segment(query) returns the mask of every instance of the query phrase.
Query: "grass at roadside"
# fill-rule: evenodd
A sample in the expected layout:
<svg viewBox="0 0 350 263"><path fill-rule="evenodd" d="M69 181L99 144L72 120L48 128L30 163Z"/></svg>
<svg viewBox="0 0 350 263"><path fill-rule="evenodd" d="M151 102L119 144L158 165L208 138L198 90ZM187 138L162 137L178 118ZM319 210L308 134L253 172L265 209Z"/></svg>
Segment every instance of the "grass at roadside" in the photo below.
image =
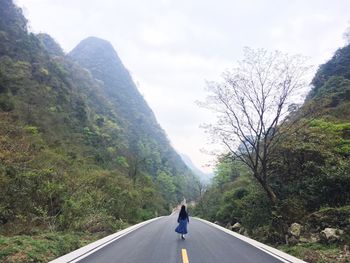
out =
<svg viewBox="0 0 350 263"><path fill-rule="evenodd" d="M6 263L23 262L47 262L55 258L65 254L103 237L103 234L77 233L70 233L50 232L48 233L43 233L38 235L32 236L21 235L9 237L0 235L0 262Z"/></svg>
<svg viewBox="0 0 350 263"><path fill-rule="evenodd" d="M350 263L350 255L349 251L342 250L339 246L335 245L325 245L318 243L303 243L293 246L288 246L286 245L280 246L277 248L298 258L302 259L307 262L312 263Z"/></svg>

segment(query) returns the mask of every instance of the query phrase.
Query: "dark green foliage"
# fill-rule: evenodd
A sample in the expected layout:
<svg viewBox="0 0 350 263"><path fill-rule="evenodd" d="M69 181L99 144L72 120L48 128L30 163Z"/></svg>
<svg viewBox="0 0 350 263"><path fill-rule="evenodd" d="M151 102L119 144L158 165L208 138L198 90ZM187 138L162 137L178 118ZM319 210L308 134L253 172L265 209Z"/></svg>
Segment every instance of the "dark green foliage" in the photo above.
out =
<svg viewBox="0 0 350 263"><path fill-rule="evenodd" d="M326 227L340 228L346 232L342 243L347 243L350 229L349 213L350 195L350 72L350 46L338 50L333 58L328 62L320 67L313 81L314 87L304 105L289 116L288 121L293 124L288 128L292 131L286 133L272 151L271 162L268 168L270 177L269 181L277 197L276 205L271 207L261 189L253 183L249 174L241 172L236 163L227 158L221 159L218 165L212 186L208 188L196 207L196 213L213 221L218 221L223 224L239 222L247 229L249 234L265 242L276 243L283 243L290 224L298 222L305 226L304 231L318 233ZM279 126L280 131L286 126ZM235 169L239 172L232 173Z"/></svg>
<svg viewBox="0 0 350 263"><path fill-rule="evenodd" d="M110 43L104 40L93 37L89 37L81 42L69 55L72 59L91 72L92 76L101 81L101 88L108 97L111 103L117 111L122 126L125 127L125 135L128 141L128 152L125 156L128 165L127 169L130 177L135 182L140 174L146 172L156 179L167 200L171 200L175 203L181 199L184 194L189 198L195 197L191 194L194 190L194 183L196 179L191 174L178 155L172 148L164 132L158 124L152 111L138 91L129 73L123 65L117 54ZM177 186L175 182L180 180L173 179L174 176L184 176L185 182L180 182ZM106 120L99 118L97 126L101 127ZM166 181L167 194L161 186ZM189 189L181 189L183 185L188 185ZM179 191L171 190L176 187ZM164 175L170 179L165 179Z"/></svg>
<svg viewBox="0 0 350 263"><path fill-rule="evenodd" d="M22 10L14 5L13 6L12 0L1 0L0 3L1 8L0 11L0 35L1 39L0 43L1 55L5 54L9 51L10 47L7 46L5 40L12 40L16 38L20 38L27 33L27 21L22 14Z"/></svg>
<svg viewBox="0 0 350 263"><path fill-rule="evenodd" d="M22 262L40 262L44 263L54 259L59 256L68 253L97 239L103 237L99 235L93 235L86 233L44 233L39 235L29 236L14 236L12 237L0 236L0 261L3 262L13 263Z"/></svg>
<svg viewBox="0 0 350 263"><path fill-rule="evenodd" d="M343 139L344 130L348 129L349 123L336 124L321 120L314 120L302 129L285 140L278 148L276 161L271 169L278 175L275 179L276 188L281 199L293 197L295 199L300 200L300 205L305 207L304 212L317 210L322 206L339 206L347 204L350 200L348 195L350 187L350 175L349 164L346 160L349 154L349 140ZM298 219L289 215L290 220ZM343 193L341 197L338 195L339 191ZM298 214L302 217L301 210Z"/></svg>
<svg viewBox="0 0 350 263"><path fill-rule="evenodd" d="M280 246L277 248L289 254L302 259L307 262L316 262L325 263L323 262L332 263L346 263L350 261L350 257L347 251L345 251L340 247L335 244L329 245L322 244L318 243L302 243L294 246L290 246L286 245Z"/></svg>
<svg viewBox="0 0 350 263"><path fill-rule="evenodd" d="M49 34L41 33L36 35L37 37L41 42L44 47L51 56L64 56L64 53L62 49Z"/></svg>
<svg viewBox="0 0 350 263"><path fill-rule="evenodd" d="M195 184L196 180L170 145L163 130L159 127L151 110L138 92L130 76L109 44L103 43L111 48L102 53L92 54L87 51L85 59L98 62L96 70L87 71L69 58L65 57L59 45L50 37L44 34L34 35L27 32L25 19L19 9L13 5L12 1L0 0L0 217L0 231L6 235L17 234L30 234L47 230L68 230L110 233L130 224L159 215L168 213L170 208L185 196L189 200L196 198Z"/></svg>
<svg viewBox="0 0 350 263"><path fill-rule="evenodd" d="M311 99L317 94L319 89L325 84L330 77L339 76L343 77L349 80L350 78L350 44L344 47L337 50L332 58L326 63L320 66L315 76L312 81L314 87L308 96Z"/></svg>
<svg viewBox="0 0 350 263"><path fill-rule="evenodd" d="M319 210L311 214L307 217L306 221L310 228L316 230L323 229L327 227L344 229L345 230L349 231L350 229L350 205L349 205L338 208L334 207L326 207Z"/></svg>
<svg viewBox="0 0 350 263"><path fill-rule="evenodd" d="M12 99L10 97L5 95L0 98L0 110L5 111L3 112L8 112L13 110L14 108L14 103Z"/></svg>
<svg viewBox="0 0 350 263"><path fill-rule="evenodd" d="M261 226L268 224L271 220L271 208L268 199L262 190L260 189L251 176L249 176L248 169L242 164L238 162L232 162L227 157L223 157L216 170L213 184L206 192L196 207L196 212L198 215L213 221L218 221L224 225L239 222L243 224L247 229L252 230L256 229Z"/></svg>
<svg viewBox="0 0 350 263"><path fill-rule="evenodd" d="M336 122L349 121L350 111L350 80L338 76L334 76L329 78L329 79L323 86L319 88L317 92L314 99L308 102L308 107L318 108L322 111L320 115L323 117Z"/></svg>

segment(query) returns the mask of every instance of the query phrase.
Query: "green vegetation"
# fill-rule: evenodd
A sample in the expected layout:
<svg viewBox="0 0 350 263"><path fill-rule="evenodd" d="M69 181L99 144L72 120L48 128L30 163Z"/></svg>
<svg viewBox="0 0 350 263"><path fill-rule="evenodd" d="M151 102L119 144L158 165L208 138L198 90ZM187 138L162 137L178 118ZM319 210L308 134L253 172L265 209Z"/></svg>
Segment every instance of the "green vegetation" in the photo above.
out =
<svg viewBox="0 0 350 263"><path fill-rule="evenodd" d="M13 256L24 257L23 261L41 261L63 254L83 244L78 237L63 234L68 232L87 233L82 236L105 235L134 223L169 213L171 208L185 197L189 200L195 199L198 194L195 186L198 179L191 173L171 146L164 132L158 124L151 110L138 92L129 74L108 42L93 38L85 42L87 51L77 49L67 57L52 38L45 34L35 35L27 32L26 21L21 12L10 0L0 0L0 224L1 244L7 261ZM40 240L45 240L48 230L54 244L45 252ZM78 61L79 54L86 54L85 61L92 61L95 68L91 68L82 60ZM10 249L13 242L21 243L22 252ZM63 238L68 246L60 248Z"/></svg>
<svg viewBox="0 0 350 263"><path fill-rule="evenodd" d="M316 243L310 243L312 244L307 243L303 244L304 243L293 246L280 246L277 248L287 253L297 257L302 258L307 262L314 263L346 263L350 261L350 256L343 251L336 245L327 245Z"/></svg>
<svg viewBox="0 0 350 263"><path fill-rule="evenodd" d="M0 261L6 263L29 262L40 262L45 263L59 256L60 255L68 253L76 249L94 241L102 237L101 235L93 235L86 233L41 233L43 234L27 236L26 235L20 236L11 236L13 237L0 236Z"/></svg>
<svg viewBox="0 0 350 263"><path fill-rule="evenodd" d="M219 223L230 228L238 221L242 226L235 230L259 240L276 246L285 251L310 262L350 262L349 246L350 236L350 157L350 77L349 73L350 63L350 45L338 50L332 59L320 67L313 81L314 87L310 92L306 101L300 108L291 112L285 122L277 127L277 134L283 134L271 150L268 165L268 182L276 196L276 202L272 203L262 187L256 181L249 167L232 153L223 155L219 160L213 181L196 206L197 215ZM329 240L321 232L327 228L337 229L338 237ZM302 226L300 236L291 234L291 223L298 223Z"/></svg>
<svg viewBox="0 0 350 263"><path fill-rule="evenodd" d="M196 200L201 186L196 177L191 173L171 146L164 132L158 124L153 113L137 90L128 71L124 67L117 54L108 42L97 38L89 38L81 42L69 55L65 55L60 47L49 35L28 33L22 11L9 0L0 0L0 252L0 260L6 262L45 262L107 234L137 222L168 213L184 196L189 200ZM245 124L237 117L236 134L244 138L239 156L232 152L220 157L212 184L206 190L196 204L195 211L197 215L230 227L238 221L242 226L239 232L273 245L310 262L349 262L347 245L350 240L350 45L338 50L330 61L320 67L312 82L314 86L302 107L292 110L283 124L278 123L279 116L268 125L269 120L262 120L269 114L262 114L260 127L269 127L266 132L259 128L254 136L248 136L245 129L254 122L246 104L247 100L235 96L245 116L249 119ZM340 236L332 241L322 238L321 231L326 228L336 228ZM290 225L296 222L302 225L301 236L291 236ZM247 162L249 150L259 154ZM232 134L224 134L228 145L232 139ZM242 95L252 98L245 90ZM240 77L237 81L246 81Z"/></svg>

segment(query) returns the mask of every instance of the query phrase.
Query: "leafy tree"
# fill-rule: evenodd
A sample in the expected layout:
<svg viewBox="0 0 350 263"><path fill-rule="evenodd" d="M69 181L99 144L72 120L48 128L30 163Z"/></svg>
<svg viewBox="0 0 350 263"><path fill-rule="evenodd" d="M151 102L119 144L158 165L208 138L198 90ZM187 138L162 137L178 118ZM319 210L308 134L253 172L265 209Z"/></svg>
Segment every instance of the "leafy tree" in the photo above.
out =
<svg viewBox="0 0 350 263"><path fill-rule="evenodd" d="M185 195L189 199L195 199L197 194L193 186L196 179L191 173L171 146L164 132L157 123L153 113L137 90L128 71L124 67L109 42L94 39L103 46L89 44L91 53L83 51L84 56L78 63L72 61L72 57L65 56L58 44L49 36L44 34L35 35L27 32L26 21L20 9L15 6L11 0L0 0L0 218L0 233L13 234L30 234L35 231L54 230L69 230L97 232L108 232L115 231L129 223L133 223L169 212L169 205Z"/></svg>
<svg viewBox="0 0 350 263"><path fill-rule="evenodd" d="M314 77L312 81L313 87L307 98L310 99L314 97L318 90L318 89L322 87L330 77L341 76L349 80L350 78L350 70L348 65L350 64L350 45L340 48L336 51L331 59L324 64L320 66Z"/></svg>
<svg viewBox="0 0 350 263"><path fill-rule="evenodd" d="M315 211L323 206L339 206L347 204L350 200L347 194L350 186L349 170L346 168L349 164L347 160L350 153L349 147L350 143L348 139L344 139L344 135L349 128L349 123L337 124L322 120L314 120L298 132L286 137L284 141L280 143L275 152L276 156L275 161L271 166L274 174L279 174L274 179L280 198L285 199L292 198L294 203L299 203L298 214L299 217L304 215L306 211ZM295 215L292 215L293 211L281 211L289 221L295 219ZM338 195L339 191L343 193L341 199ZM295 199L302 200L296 202Z"/></svg>
<svg viewBox="0 0 350 263"><path fill-rule="evenodd" d="M169 200L175 203L176 203L175 194L176 187L173 181L173 177L163 171L162 171L158 174L157 178L156 183L158 186L158 188L163 196L164 196L166 200Z"/></svg>

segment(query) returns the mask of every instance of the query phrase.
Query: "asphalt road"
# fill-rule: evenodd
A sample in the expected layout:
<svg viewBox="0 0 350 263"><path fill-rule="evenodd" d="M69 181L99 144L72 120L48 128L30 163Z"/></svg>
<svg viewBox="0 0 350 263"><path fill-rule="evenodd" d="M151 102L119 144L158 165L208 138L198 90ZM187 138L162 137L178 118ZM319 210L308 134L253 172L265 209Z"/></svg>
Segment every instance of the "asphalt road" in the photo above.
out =
<svg viewBox="0 0 350 263"><path fill-rule="evenodd" d="M233 262L242 263L281 263L278 259L224 232L198 220L191 218L188 227L189 234L186 236L186 240L182 240L178 234L174 231L177 225L177 214L159 219L150 223L132 232L79 261L82 263L111 263L115 262L122 263L202 263L217 263Z"/></svg>

